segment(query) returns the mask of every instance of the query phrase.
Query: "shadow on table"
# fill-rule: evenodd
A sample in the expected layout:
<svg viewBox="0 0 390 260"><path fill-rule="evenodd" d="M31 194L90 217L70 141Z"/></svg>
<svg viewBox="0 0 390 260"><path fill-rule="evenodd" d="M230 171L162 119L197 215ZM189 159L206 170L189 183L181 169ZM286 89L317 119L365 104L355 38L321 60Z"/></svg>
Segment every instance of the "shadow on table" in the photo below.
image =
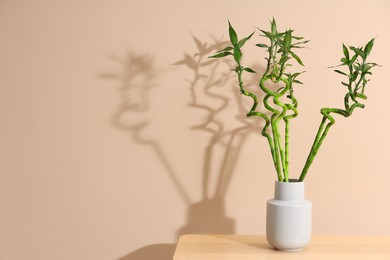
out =
<svg viewBox="0 0 390 260"><path fill-rule="evenodd" d="M217 235L211 235L221 240L226 240L233 241L231 242L242 244L251 247L253 247L266 250L274 250L272 246L263 238L258 240L252 238L256 236L252 236L250 235L244 236L231 236L221 235L215 234Z"/></svg>
<svg viewBox="0 0 390 260"><path fill-rule="evenodd" d="M151 245L143 247L129 254L118 259L116 260L172 260L176 246L176 244L154 244L156 245Z"/></svg>

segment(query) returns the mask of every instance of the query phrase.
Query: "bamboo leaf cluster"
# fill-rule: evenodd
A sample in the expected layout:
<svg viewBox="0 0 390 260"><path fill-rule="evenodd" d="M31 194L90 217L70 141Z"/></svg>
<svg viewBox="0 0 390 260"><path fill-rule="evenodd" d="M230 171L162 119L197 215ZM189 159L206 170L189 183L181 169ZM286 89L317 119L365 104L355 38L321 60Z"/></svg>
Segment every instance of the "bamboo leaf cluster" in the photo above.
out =
<svg viewBox="0 0 390 260"><path fill-rule="evenodd" d="M375 63L367 62L367 59L373 47L375 39L371 39L364 47L358 47L342 45L344 57L340 59L341 64L334 67L342 67L346 69L343 71L339 69L334 69L335 72L344 76L345 80L340 83L347 88L347 92L344 98L344 109L336 108L322 108L321 113L323 117L313 144L308 156L305 164L300 176L299 180L303 181L317 153L331 126L336 123L331 114L338 114L345 117L351 116L355 108L366 108L362 101L368 99L364 92L365 92L365 88L369 80L367 76L372 74L371 69L379 65Z"/></svg>
<svg viewBox="0 0 390 260"><path fill-rule="evenodd" d="M261 133L267 139L275 169L278 177L278 181L289 182L289 158L290 120L298 116L298 101L295 97L293 87L297 84L304 84L297 78L305 71L297 72L288 71L290 67L294 65L304 66L303 60L295 53L300 49L304 48L309 41L300 36L296 36L291 28L279 33L275 19L271 19L269 32L258 28L259 36L268 40L254 45L265 50L267 54L266 61L266 68L259 81L259 87L265 95L261 100L267 112L258 110L259 98L255 93L248 91L243 81L243 73L258 73L254 70L242 64L243 50L244 45L252 38L256 31L241 39L229 21L229 31L230 45L215 53L211 58L221 58L232 55L236 65L233 71L237 74L238 85L241 93L252 100L252 106L246 117L260 117L266 121ZM356 47L343 45L343 55L340 65L334 67L343 67L347 70L334 69L335 72L345 76L346 80L341 82L343 86L347 87L347 93L344 98L344 109L332 108L321 108L323 118L299 180L303 181L305 176L330 128L336 122L330 114L335 113L348 118L356 107L365 108L361 101L367 98L364 93L368 81L367 76L372 74L370 69L379 65L375 63L367 62L367 58L371 52L374 44L374 38L363 47ZM270 84L279 84L283 85L278 90L274 90L269 87Z"/></svg>

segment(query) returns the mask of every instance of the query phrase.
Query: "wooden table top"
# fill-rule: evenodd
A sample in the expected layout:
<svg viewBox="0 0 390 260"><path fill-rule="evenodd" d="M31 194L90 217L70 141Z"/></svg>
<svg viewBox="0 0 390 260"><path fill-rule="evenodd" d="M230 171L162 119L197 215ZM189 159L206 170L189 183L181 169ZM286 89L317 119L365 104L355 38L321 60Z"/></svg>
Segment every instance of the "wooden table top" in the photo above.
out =
<svg viewBox="0 0 390 260"><path fill-rule="evenodd" d="M215 235L198 234L194 235L184 235L180 237L173 260L246 260L275 259L304 260L308 259L313 260L333 260L337 259L350 260L390 260L390 236L314 236L309 245L300 251L292 252L285 252L274 250L267 242L265 236L247 235Z"/></svg>

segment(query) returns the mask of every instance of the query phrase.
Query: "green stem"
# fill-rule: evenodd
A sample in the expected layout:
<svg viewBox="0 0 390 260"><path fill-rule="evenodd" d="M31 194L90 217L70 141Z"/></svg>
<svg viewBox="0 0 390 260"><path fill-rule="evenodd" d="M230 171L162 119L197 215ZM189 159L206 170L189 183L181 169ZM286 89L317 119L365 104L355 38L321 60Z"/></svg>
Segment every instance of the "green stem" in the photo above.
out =
<svg viewBox="0 0 390 260"><path fill-rule="evenodd" d="M349 110L345 110L334 108L325 108L321 109L321 114L323 114L323 119L321 123L314 142L305 164L305 165L299 178L299 182L304 180L309 169L316 155L324 140L327 135L330 128L335 123L335 119L329 113L335 113L341 115L345 117L349 117L353 113L354 109L358 107L360 108L364 108L364 104L357 102L351 106ZM327 119L330 121L326 126L324 131L323 128Z"/></svg>
<svg viewBox="0 0 390 260"><path fill-rule="evenodd" d="M271 117L271 121L272 131L275 147L276 164L276 168L278 176L278 181L283 181L284 179L284 177L281 168L281 161L280 154L281 156L280 149L280 142L278 138L277 131L277 127L275 123L275 116L278 114L275 114Z"/></svg>
<svg viewBox="0 0 390 260"><path fill-rule="evenodd" d="M324 136L325 131L323 131L326 121L327 117L324 115L321 123L318 130L314 141L309 154L306 161L303 169L301 174L298 180L302 182L306 176L307 173L319 149L319 142L324 139L323 134ZM331 126L327 126L328 130L330 127Z"/></svg>
<svg viewBox="0 0 390 260"><path fill-rule="evenodd" d="M293 111L294 113L290 115L285 116L283 119L285 122L285 179L288 183L289 179L289 134L290 122L289 120L298 116L298 113L297 108L298 104L297 100L293 97L291 97L293 104L294 105L288 104L287 103L287 107L288 109Z"/></svg>
<svg viewBox="0 0 390 260"><path fill-rule="evenodd" d="M279 123L281 119L285 116L287 110L287 106L283 103L278 100L279 96L275 96L274 99L274 103L281 107L283 109L281 113L277 114L277 116L274 123L274 133L276 137L275 146L277 144L280 155L280 160L284 176L284 181L288 181L287 177L286 176L286 171L285 156L285 152L281 143L281 138L279 128Z"/></svg>
<svg viewBox="0 0 390 260"><path fill-rule="evenodd" d="M274 163L277 173L279 182L286 180L285 171L286 173L285 153L281 144L281 139L279 129L279 123L281 119L285 116L287 109L287 105L279 101L279 98L283 96L289 89L289 84L288 80L284 78L280 78L285 84L285 86L281 92L274 92L269 89L265 87L265 81L272 80L272 75L267 75L262 77L259 84L260 88L267 94L263 99L266 109L273 113L271 117L271 125L272 133L274 144L274 149L273 154L275 159ZM282 108L282 111L277 110L269 105L268 100L271 97L273 97L273 103Z"/></svg>
<svg viewBox="0 0 390 260"><path fill-rule="evenodd" d="M345 95L344 101L345 109L347 112L350 108L349 103L349 99L351 95L349 92Z"/></svg>
<svg viewBox="0 0 390 260"><path fill-rule="evenodd" d="M289 179L289 120L285 120L285 179L288 183Z"/></svg>
<svg viewBox="0 0 390 260"><path fill-rule="evenodd" d="M278 172L277 165L276 154L274 141L268 132L269 124L270 126L271 122L268 116L263 113L256 111L256 109L258 105L258 99L256 95L250 92L245 90L244 85L242 79L243 68L239 65L240 67L239 71L237 72L240 90L242 94L251 98L252 98L253 104L250 110L251 111L247 113L247 117L251 117L256 116L260 117L264 119L266 123L265 124L262 131L262 135L267 138L268 143L270 148L272 157L275 167L275 168Z"/></svg>

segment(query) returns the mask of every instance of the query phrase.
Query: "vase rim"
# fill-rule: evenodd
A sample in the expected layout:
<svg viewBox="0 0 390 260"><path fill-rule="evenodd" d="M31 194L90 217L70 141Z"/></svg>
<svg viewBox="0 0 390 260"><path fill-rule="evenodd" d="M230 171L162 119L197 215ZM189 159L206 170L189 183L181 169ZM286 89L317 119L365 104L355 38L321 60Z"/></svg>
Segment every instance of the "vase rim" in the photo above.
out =
<svg viewBox="0 0 390 260"><path fill-rule="evenodd" d="M289 182L285 182L276 180L276 182L281 183L303 183L303 181L299 181L299 179L291 178L293 179L289 179Z"/></svg>

